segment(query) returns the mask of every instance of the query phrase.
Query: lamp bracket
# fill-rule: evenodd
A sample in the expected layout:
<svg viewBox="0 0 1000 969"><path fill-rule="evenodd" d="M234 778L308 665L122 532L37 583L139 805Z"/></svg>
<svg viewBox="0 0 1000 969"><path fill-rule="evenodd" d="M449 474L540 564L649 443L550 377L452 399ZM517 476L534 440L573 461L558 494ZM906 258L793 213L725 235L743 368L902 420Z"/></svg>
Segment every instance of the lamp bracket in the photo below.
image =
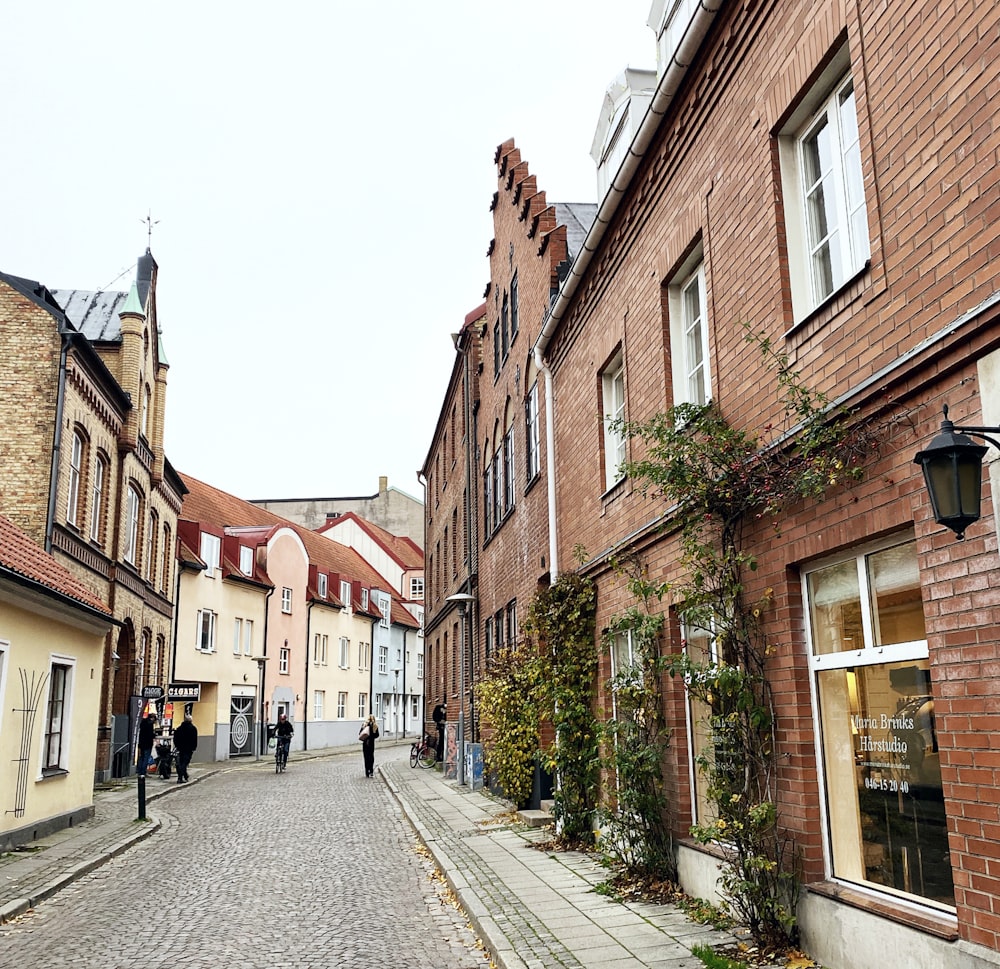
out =
<svg viewBox="0 0 1000 969"><path fill-rule="evenodd" d="M1000 434L1000 427L981 427L952 425L951 430L956 433L960 433L980 438L986 441L1000 452L1000 443L989 435L994 434Z"/></svg>

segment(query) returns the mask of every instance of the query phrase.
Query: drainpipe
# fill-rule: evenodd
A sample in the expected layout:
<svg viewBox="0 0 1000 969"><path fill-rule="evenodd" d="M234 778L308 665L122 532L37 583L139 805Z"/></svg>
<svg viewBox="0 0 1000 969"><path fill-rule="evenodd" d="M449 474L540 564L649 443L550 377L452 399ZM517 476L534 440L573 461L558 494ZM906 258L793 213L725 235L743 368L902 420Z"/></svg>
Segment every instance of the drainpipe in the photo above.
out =
<svg viewBox="0 0 1000 969"><path fill-rule="evenodd" d="M265 750L267 739L266 734L265 707L266 662L262 666L260 681L260 694L259 701L260 705L259 740L259 750ZM275 590L273 584L265 596L265 605L263 639L263 650L262 657L266 660L267 656L269 613L269 601Z"/></svg>
<svg viewBox="0 0 1000 969"><path fill-rule="evenodd" d="M552 429L552 406L551 375L544 362L549 343L569 309L577 288L585 276L593 257L598 251L636 172L653 143L656 132L664 116L668 113L689 67L723 4L723 0L699 0L662 76L638 131L598 210L595 220L548 313L534 347L536 364L546 372L546 444L548 451L548 491L550 532L551 580L555 581L558 575L558 563L555 552L554 433Z"/></svg>
<svg viewBox="0 0 1000 969"><path fill-rule="evenodd" d="M406 694L407 648L407 631L404 627L403 632L402 657L402 670L403 676L401 696L403 703L402 728L402 735L405 740L406 734L406 727L407 707L405 703Z"/></svg>
<svg viewBox="0 0 1000 969"><path fill-rule="evenodd" d="M550 584L554 584L559 576L556 503L554 423L554 394L552 373L544 357L542 348L536 343L534 350L534 355L537 369L544 374L545 398L545 438L547 467L546 486L548 512L549 554Z"/></svg>
<svg viewBox="0 0 1000 969"><path fill-rule="evenodd" d="M375 698L375 675L376 665L375 642L375 630L378 619L371 619L370 648L370 691L369 714L374 716Z"/></svg>
<svg viewBox="0 0 1000 969"><path fill-rule="evenodd" d="M303 751L308 750L308 712L309 690L310 655L311 621L311 611L316 602L310 601L307 606L307 626L305 647L305 677L302 719L303 739Z"/></svg>
<svg viewBox="0 0 1000 969"><path fill-rule="evenodd" d="M56 410L50 471L50 481L44 540L44 549L46 553L51 553L59 470L65 398L65 389L68 351L70 342L70 333L63 329L60 333L61 341L57 390Z"/></svg>

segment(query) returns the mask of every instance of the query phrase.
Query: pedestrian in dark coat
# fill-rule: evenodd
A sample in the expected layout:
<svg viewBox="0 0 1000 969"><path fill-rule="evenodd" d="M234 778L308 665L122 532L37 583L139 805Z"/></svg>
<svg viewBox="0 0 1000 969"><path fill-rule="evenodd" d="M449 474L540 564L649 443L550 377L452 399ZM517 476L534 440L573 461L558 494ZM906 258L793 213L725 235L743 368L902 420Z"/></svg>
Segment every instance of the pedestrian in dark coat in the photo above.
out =
<svg viewBox="0 0 1000 969"><path fill-rule="evenodd" d="M152 753L155 737L156 716L150 713L140 719L137 740L138 761L136 771L137 775L146 775L148 767L152 760Z"/></svg>
<svg viewBox="0 0 1000 969"><path fill-rule="evenodd" d="M373 777L374 765L375 740L379 735L379 730L375 717L370 714L359 732L359 739L362 744L362 748L365 772L366 777Z"/></svg>
<svg viewBox="0 0 1000 969"><path fill-rule="evenodd" d="M440 762L443 758L445 729L447 720L447 711L446 702L443 698L434 708L432 715L437 731L436 760Z"/></svg>
<svg viewBox="0 0 1000 969"><path fill-rule="evenodd" d="M173 740L177 753L177 761L178 783L188 782L188 769L191 758L197 747L198 739L198 731L194 725L191 714L186 714L183 721L175 730Z"/></svg>

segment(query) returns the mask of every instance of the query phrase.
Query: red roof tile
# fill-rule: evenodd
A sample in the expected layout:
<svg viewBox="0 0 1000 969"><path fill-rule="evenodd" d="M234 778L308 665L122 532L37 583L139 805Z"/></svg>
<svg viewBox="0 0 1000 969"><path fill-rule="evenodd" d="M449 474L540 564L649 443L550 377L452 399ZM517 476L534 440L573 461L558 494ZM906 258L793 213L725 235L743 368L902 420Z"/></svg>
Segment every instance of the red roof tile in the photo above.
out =
<svg viewBox="0 0 1000 969"><path fill-rule="evenodd" d="M181 478L189 493L184 496L181 514L183 519L226 527L287 527L296 532L306 548L310 561L323 571L337 573L351 580L359 580L364 586L394 593L393 586L375 570L353 549L200 481L182 473ZM420 625L400 602L397 594L393 594L392 621L416 629Z"/></svg>
<svg viewBox="0 0 1000 969"><path fill-rule="evenodd" d="M112 613L107 605L95 595L52 556L46 552L7 518L0 514L0 568L30 580L66 599L73 600L91 609L110 617Z"/></svg>

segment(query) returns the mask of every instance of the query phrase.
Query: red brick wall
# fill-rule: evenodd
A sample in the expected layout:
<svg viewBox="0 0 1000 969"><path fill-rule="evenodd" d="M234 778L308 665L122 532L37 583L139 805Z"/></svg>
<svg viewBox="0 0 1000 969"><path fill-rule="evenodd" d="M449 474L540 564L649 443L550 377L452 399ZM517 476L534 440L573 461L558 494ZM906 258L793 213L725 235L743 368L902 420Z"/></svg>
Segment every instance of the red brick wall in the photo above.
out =
<svg viewBox="0 0 1000 969"><path fill-rule="evenodd" d="M938 5L917 3L900 16L877 7L826 3L758 3L724 10L634 182L548 352L554 368L558 542L564 564L578 543L599 563L610 548L638 546L656 578L677 575L676 549L670 538L649 532L662 507L624 484L605 494L601 466L599 371L619 346L625 355L627 417L639 421L671 403L667 315L662 289L698 240L705 249L713 396L732 423L757 431L783 422L774 376L744 340L743 324L771 338L811 385L888 424L864 481L786 510L778 532L766 521L747 540L761 562L748 594L774 589L766 631L779 647L769 668L779 713L778 797L783 822L803 851L807 881L824 875L819 793L799 565L877 537L916 528L961 932L995 949L1000 938L1000 861L999 708L991 688L1000 669L996 534L987 493L983 521L962 545L933 523L913 455L933 435L946 399L957 422L981 423L976 357L1000 345L1000 311L988 302L1000 289L1000 131L993 123L1000 81L1000 8L961 3L944 17ZM794 108L845 38L850 47L872 251L870 266L799 325L793 320L776 136ZM670 697L676 730L667 769L682 821L690 816L682 700L674 683ZM623 604L619 579L598 566L601 624Z"/></svg>

